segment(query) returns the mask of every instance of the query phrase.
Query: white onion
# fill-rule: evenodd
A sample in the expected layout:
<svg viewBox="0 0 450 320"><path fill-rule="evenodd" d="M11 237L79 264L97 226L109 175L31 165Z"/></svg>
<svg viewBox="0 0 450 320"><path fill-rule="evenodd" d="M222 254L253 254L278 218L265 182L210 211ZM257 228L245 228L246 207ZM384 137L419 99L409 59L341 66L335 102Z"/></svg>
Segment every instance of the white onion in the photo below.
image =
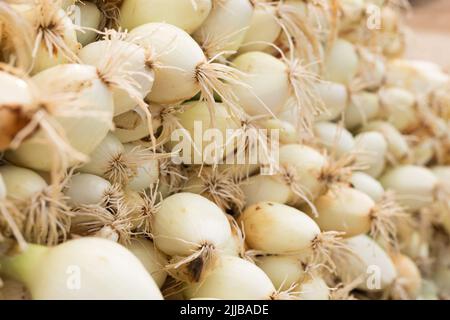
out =
<svg viewBox="0 0 450 320"><path fill-rule="evenodd" d="M346 85L347 87L351 83L357 72L359 65L359 59L356 51L352 43L342 39L338 39L338 40L334 42L333 46L328 53L325 59L325 79L328 80Z"/></svg>
<svg viewBox="0 0 450 320"><path fill-rule="evenodd" d="M176 26L190 33L194 32L203 23L210 13L212 6L212 0L124 0L120 9L120 25L124 28L130 30L141 25L152 22L165 22Z"/></svg>
<svg viewBox="0 0 450 320"><path fill-rule="evenodd" d="M149 188L157 182L159 177L159 164L158 160L154 159L149 159L143 162L137 166L135 175L131 178L127 185L128 188L135 191L141 191ZM124 149L126 153L133 153L136 147L131 144L125 144Z"/></svg>
<svg viewBox="0 0 450 320"><path fill-rule="evenodd" d="M143 113L140 108L136 108L136 109L123 113L117 116L113 119L115 125L115 129L112 133L123 143L133 142L149 137L150 133L149 129L147 116L142 114ZM161 127L161 118L159 117L152 116L152 126L155 134L157 130Z"/></svg>
<svg viewBox="0 0 450 320"><path fill-rule="evenodd" d="M294 285L300 283L304 279L305 275L305 271L302 265L301 259L297 256L274 255L265 256L257 257L256 262L257 266L263 270L271 280L273 284L278 290L285 291L289 289Z"/></svg>
<svg viewBox="0 0 450 320"><path fill-rule="evenodd" d="M231 236L231 229L228 221L221 209L212 202L205 198L199 195L191 193L177 193L163 200L160 208L154 216L152 227L154 241L157 247L163 252L174 258L174 264L180 263L179 268L184 265L188 270L177 270L177 276L184 278L190 282L196 282L202 280L216 262L217 255L215 252L224 248ZM186 272L186 274L180 274L180 272Z"/></svg>
<svg viewBox="0 0 450 320"><path fill-rule="evenodd" d="M142 100L150 93L154 79L154 71L145 63L148 57L146 51L138 45L121 40L125 35L116 34L112 33L107 39L91 43L80 50L79 57L83 63L95 66L98 70L100 76L112 89L114 100L114 114L118 115L128 111L139 105L146 109L146 105Z"/></svg>
<svg viewBox="0 0 450 320"><path fill-rule="evenodd" d="M380 103L378 98L376 94L369 92L365 91L361 91L351 95L350 99L350 103L346 109L344 115L344 120L346 128L353 129L364 124L368 121L376 117L380 110Z"/></svg>
<svg viewBox="0 0 450 320"><path fill-rule="evenodd" d="M303 281L296 290L300 292L297 295L299 300L329 300L331 291L323 278L317 276L313 276L308 279Z"/></svg>
<svg viewBox="0 0 450 320"><path fill-rule="evenodd" d="M409 132L416 128L419 124L419 121L415 106L416 101L414 95L405 89L394 87L380 89L379 93L381 106L380 115L384 118L401 132Z"/></svg>
<svg viewBox="0 0 450 320"><path fill-rule="evenodd" d="M391 285L396 278L397 274L395 267L391 259L385 251L373 240L367 236L361 235L349 239L346 241L348 245L355 254L356 258L345 265L344 268L336 270L338 274L345 282L350 282L362 276L361 283L357 288L370 291L379 291L384 289Z"/></svg>
<svg viewBox="0 0 450 320"><path fill-rule="evenodd" d="M376 202L380 201L385 191L383 187L380 182L371 176L365 173L361 172L353 172L350 180L353 188L360 191L365 193L373 199Z"/></svg>
<svg viewBox="0 0 450 320"><path fill-rule="evenodd" d="M67 197L69 202L74 206L87 205L93 205L100 204L103 200L106 194L112 186L110 182L98 176L91 174L79 174L72 176L66 187L64 192Z"/></svg>
<svg viewBox="0 0 450 320"><path fill-rule="evenodd" d="M425 206L432 204L435 199L435 194L438 183L438 178L428 169L424 167L409 165L402 165L389 170L379 179L385 189L395 191L398 195L398 200L405 206L414 212Z"/></svg>
<svg viewBox="0 0 450 320"><path fill-rule="evenodd" d="M314 124L314 132L317 139L319 143L327 149L329 153L334 155L339 158L343 156L353 150L355 146L355 142L353 137L351 133L344 128L334 123L328 122L319 122Z"/></svg>
<svg viewBox="0 0 450 320"><path fill-rule="evenodd" d="M369 132L365 132L358 134L355 138L355 150L360 153L357 160L367 166L367 169L361 170L375 178L379 177L385 168L387 151L388 146L386 140L382 134L378 132L371 131Z"/></svg>
<svg viewBox="0 0 450 320"><path fill-rule="evenodd" d="M113 103L112 96L109 90L99 77L94 67L83 65L67 64L53 67L34 76L32 80L40 90L41 97L45 112L50 114L42 120L46 121L45 129L41 127L38 131L23 141L18 149L9 152L6 156L9 160L17 164L41 171L50 171L56 160L51 155L58 151L58 157L67 157L65 166L72 165L81 159L85 160L82 156L91 153L105 137L112 125ZM58 131L63 131L63 136L68 145L61 145L63 140Z"/></svg>
<svg viewBox="0 0 450 320"><path fill-rule="evenodd" d="M298 136L296 128L289 122L278 119L269 119L261 122L261 124L265 129L272 130L279 130L279 142L282 144L289 144L298 142Z"/></svg>
<svg viewBox="0 0 450 320"><path fill-rule="evenodd" d="M275 177L264 175L257 175L251 177L240 186L244 193L246 205L247 207L260 202L265 201L271 201L281 203L291 203L293 197L291 187L282 180L277 177Z"/></svg>
<svg viewBox="0 0 450 320"><path fill-rule="evenodd" d="M2 175L3 181L7 191L7 196L19 200L27 200L37 193L43 192L48 185L42 177L36 173L30 170L10 165L0 166L0 174Z"/></svg>
<svg viewBox="0 0 450 320"><path fill-rule="evenodd" d="M348 100L348 93L346 87L342 84L334 82L325 82L321 82L316 85L319 95L324 105L325 112L315 118L319 121L329 121L333 120L337 118L343 113L346 108Z"/></svg>
<svg viewBox="0 0 450 320"><path fill-rule="evenodd" d="M276 294L276 290L270 280L264 272L255 265L245 260L230 256L221 256L218 264L203 281L199 284L190 285L184 293L185 297L189 299L200 297L207 297L219 299L246 300L269 300Z"/></svg>
<svg viewBox="0 0 450 320"><path fill-rule="evenodd" d="M401 254L395 254L392 256L392 260L396 268L398 276L396 286L398 287L394 287L392 294L394 299L402 299L406 300L417 299L419 295L421 288L422 283L422 279L420 271L417 266L408 256Z"/></svg>
<svg viewBox="0 0 450 320"><path fill-rule="evenodd" d="M83 3L75 4L76 8L73 10L77 10L72 14L75 14L75 23L79 22L78 23L82 30L77 30L77 39L79 43L84 46L96 40L97 34L93 29L98 29L101 23L102 17L102 13L94 3L88 2ZM79 21L76 21L76 18L79 18Z"/></svg>
<svg viewBox="0 0 450 320"><path fill-rule="evenodd" d="M151 276L159 288L162 287L167 277L167 274L164 270L164 268L167 263L167 258L165 257L155 248L153 243L149 240L142 238L133 238L130 244L125 247L132 252L140 261Z"/></svg>
<svg viewBox="0 0 450 320"><path fill-rule="evenodd" d="M37 300L46 299L76 300L83 299L91 300L96 299L112 299L163 300L162 295L154 281L136 257L123 247L111 241L95 238L80 238L82 239L71 240L54 247L45 247L31 244L26 251L16 256L5 256L0 259L2 266L1 272L23 282L31 292L32 298Z"/></svg>
<svg viewBox="0 0 450 320"><path fill-rule="evenodd" d="M253 13L253 6L249 0L222 0L212 2L213 6L211 11L204 23L197 29L193 36L203 49L208 57L212 57L222 52L228 51L232 52L238 50L243 41L248 28L250 26Z"/></svg>

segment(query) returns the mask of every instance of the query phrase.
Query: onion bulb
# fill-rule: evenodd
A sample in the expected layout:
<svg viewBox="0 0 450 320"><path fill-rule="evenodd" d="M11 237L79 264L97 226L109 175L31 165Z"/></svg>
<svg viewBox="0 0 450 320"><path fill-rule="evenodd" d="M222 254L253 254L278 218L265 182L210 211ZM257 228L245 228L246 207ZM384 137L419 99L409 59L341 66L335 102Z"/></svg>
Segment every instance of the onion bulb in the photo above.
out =
<svg viewBox="0 0 450 320"><path fill-rule="evenodd" d="M329 300L330 298L331 291L324 279L318 276L312 276L303 281L296 289L298 298L300 300Z"/></svg>
<svg viewBox="0 0 450 320"><path fill-rule="evenodd" d="M370 175L375 178L379 177L385 169L386 163L386 159L388 148L386 140L382 134L378 132L374 131L359 133L355 138L355 149L358 154L358 161L367 167L361 171L366 173Z"/></svg>
<svg viewBox="0 0 450 320"><path fill-rule="evenodd" d="M353 172L350 181L353 188L362 192L366 194L371 197L373 201L377 202L381 200L385 191L383 187L380 182L371 176L365 173L361 172Z"/></svg>
<svg viewBox="0 0 450 320"><path fill-rule="evenodd" d="M149 114L146 103L142 100L150 93L154 80L154 71L146 63L148 55L144 49L135 44L124 41L126 35L110 31L112 32L107 33L104 40L94 42L89 44L79 51L79 57L83 63L95 66L97 68L100 78L111 87L113 93L114 103L114 114L119 115L132 109L137 105Z"/></svg>
<svg viewBox="0 0 450 320"><path fill-rule="evenodd" d="M326 232L322 233L318 225L307 215L299 210L289 206L272 202L261 202L247 208L238 218L239 224L243 226L243 231L246 237L246 241L250 248L268 254L299 254L308 259L306 263L314 265L328 265L333 269L335 266L334 259L339 260L349 254L342 242L339 232Z"/></svg>
<svg viewBox="0 0 450 320"><path fill-rule="evenodd" d="M354 260L348 260L343 268L338 268L337 273L346 284L354 281L360 278L358 288L367 291L374 291L376 292L387 288L394 282L397 277L397 272L394 263L387 253L373 240L369 237L365 235L360 235L346 240L346 242L355 255Z"/></svg>
<svg viewBox="0 0 450 320"><path fill-rule="evenodd" d="M316 121L329 121L334 120L342 114L346 108L348 100L348 93L346 88L343 84L332 82L326 81L328 82L321 82L316 85L319 96L324 105L324 112L316 117Z"/></svg>
<svg viewBox="0 0 450 320"><path fill-rule="evenodd" d="M352 93L350 97L350 102L345 110L343 118L346 128L350 129L354 129L362 125L376 117L380 110L380 103L379 99L376 94L366 91L361 91L356 93Z"/></svg>
<svg viewBox="0 0 450 320"><path fill-rule="evenodd" d="M125 143L134 142L142 139L146 139L151 140L148 124L148 119L146 114L139 108L134 109L114 117L115 131L114 129L113 134L118 138L120 142ZM162 123L160 117L152 115L152 122L153 134L156 134L157 130L161 127ZM152 109L149 111L153 111Z"/></svg>
<svg viewBox="0 0 450 320"><path fill-rule="evenodd" d="M411 132L421 124L415 106L416 101L414 95L407 90L396 87L388 87L380 90L379 93L381 110L380 111L380 116L390 123L401 132Z"/></svg>
<svg viewBox="0 0 450 320"><path fill-rule="evenodd" d="M152 22L164 22L175 26L191 34L201 26L210 13L212 6L212 0L126 0L122 2L120 10L120 25L124 28L130 30L141 25Z"/></svg>
<svg viewBox="0 0 450 320"><path fill-rule="evenodd" d="M87 300L110 299L163 300L162 295L154 281L144 267L134 255L123 247L111 241L95 238L82 238L71 240L54 247L47 247L36 245L30 245L26 251L17 255L0 257L2 267L1 272L24 283L29 290L33 299L40 300L50 300L54 299L69 300L89 299Z"/></svg>
<svg viewBox="0 0 450 320"><path fill-rule="evenodd" d="M438 178L428 169L424 167L409 165L402 165L389 170L379 179L385 189L395 191L398 195L398 199L402 205L413 211L416 211L423 207L430 205L436 200L436 196L438 189Z"/></svg>
<svg viewBox="0 0 450 320"><path fill-rule="evenodd" d="M325 79L331 81L343 84L349 86L356 75L358 70L359 64L359 58L356 51L355 47L351 43L347 41L342 39L337 39L334 43L330 49L325 60Z"/></svg>
<svg viewBox="0 0 450 320"><path fill-rule="evenodd" d="M164 270L164 268L167 263L167 258L156 249L153 243L149 240L142 238L133 238L130 244L125 247L132 252L140 261L151 276L159 288L161 288L167 278L167 274Z"/></svg>
<svg viewBox="0 0 450 320"><path fill-rule="evenodd" d="M247 30L250 26L254 10L250 0L222 0L220 1L212 1L212 10L202 25L196 31L193 35L194 39L198 42L203 49L206 55L211 58L218 54L227 53L233 53L239 49L244 39Z"/></svg>
<svg viewBox="0 0 450 320"><path fill-rule="evenodd" d="M94 3L88 2L83 3L77 3L72 14L76 16L73 17L75 23L79 25L80 29L81 30L77 30L77 40L83 47L95 40L98 34L95 30L99 29L102 19L102 13ZM76 19L79 18L79 21Z"/></svg>
<svg viewBox="0 0 450 320"><path fill-rule="evenodd" d="M355 146L355 142L353 136L350 132L345 129L334 123L328 122L316 122L313 129L316 137L320 145L326 148L330 154L334 155L338 158L347 154L353 150Z"/></svg>
<svg viewBox="0 0 450 320"><path fill-rule="evenodd" d="M394 299L409 300L413 300L417 299L421 291L422 279L420 272L417 266L409 257L402 254L395 254L392 256L392 260L396 268L397 274L397 278L393 287L391 290L391 294Z"/></svg>
<svg viewBox="0 0 450 320"><path fill-rule="evenodd" d="M153 239L158 249L172 257L168 268L175 277L190 282L201 282L214 266L217 260L219 250L223 249L231 237L231 228L225 215L219 207L209 200L197 194L183 192L172 195L163 200L160 208L154 215L152 224L153 228Z"/></svg>
<svg viewBox="0 0 450 320"><path fill-rule="evenodd" d="M268 255L264 256L256 257L256 265L264 271L270 279L275 287L280 290L286 291L303 281L306 275L302 262L298 256L292 255Z"/></svg>
<svg viewBox="0 0 450 320"><path fill-rule="evenodd" d="M61 190L65 182L56 183L49 186L45 180L38 174L31 170L11 165L0 166L0 173L3 179L7 192L7 198L20 210L21 214L16 217L16 222L23 236L27 242L51 245L57 244L62 240L66 239L70 226L70 221L73 214L67 205Z"/></svg>
<svg viewBox="0 0 450 320"><path fill-rule="evenodd" d="M94 67L76 64L65 64L48 69L34 76L32 80L39 90L38 100L40 107L35 116L40 125L39 129L25 137L17 149L9 151L6 155L7 159L16 164L37 170L49 171L58 166L66 168L80 161L86 161L87 155L93 151L105 137L112 126L113 104L112 96L108 88L99 77Z"/></svg>

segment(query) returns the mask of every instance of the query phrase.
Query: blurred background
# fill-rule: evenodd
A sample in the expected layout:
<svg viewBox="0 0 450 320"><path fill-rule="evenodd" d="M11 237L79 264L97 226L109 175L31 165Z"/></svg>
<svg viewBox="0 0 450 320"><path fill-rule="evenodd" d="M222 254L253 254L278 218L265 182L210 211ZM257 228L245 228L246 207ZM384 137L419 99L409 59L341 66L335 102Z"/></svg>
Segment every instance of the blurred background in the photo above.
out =
<svg viewBox="0 0 450 320"><path fill-rule="evenodd" d="M408 45L408 49L406 54L408 58L429 60L438 63L448 71L450 71L450 0L409 0L413 6L413 10L406 19L410 29L407 37Z"/></svg>

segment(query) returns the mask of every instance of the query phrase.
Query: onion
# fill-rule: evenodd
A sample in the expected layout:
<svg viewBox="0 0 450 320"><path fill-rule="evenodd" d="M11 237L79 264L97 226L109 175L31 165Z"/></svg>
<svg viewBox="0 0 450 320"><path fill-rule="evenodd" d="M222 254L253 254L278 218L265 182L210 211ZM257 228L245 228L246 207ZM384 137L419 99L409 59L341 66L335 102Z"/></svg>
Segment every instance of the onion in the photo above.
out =
<svg viewBox="0 0 450 320"><path fill-rule="evenodd" d="M359 91L361 92L353 93L350 97L350 103L346 109L343 117L346 128L351 129L364 125L367 121L371 120L376 117L380 110L380 102L376 94L370 92L364 91Z"/></svg>
<svg viewBox="0 0 450 320"><path fill-rule="evenodd" d="M396 203L392 197L386 195L377 203L364 193L355 189L344 186L337 186L315 200L314 205L320 214L314 218L321 230L328 231L337 231L341 232L347 237L351 237L370 232L373 237L379 237L395 245L397 232L396 224L400 218L404 215L403 211ZM306 208L307 213L312 213Z"/></svg>
<svg viewBox="0 0 450 320"><path fill-rule="evenodd" d="M134 142L145 138L149 138L150 134L148 124L148 117L143 113L139 107L134 109L116 116L113 120L116 128L113 133L122 143ZM158 129L162 125L160 117L156 117L152 115L152 127L154 131L153 134L155 134Z"/></svg>
<svg viewBox="0 0 450 320"><path fill-rule="evenodd" d="M245 112L251 116L277 116L283 112L287 112L291 118L286 119L297 127L309 129L315 117L321 114L324 108L323 104L320 99L316 84L319 82L316 76L301 64L300 60L296 59L289 60L285 57L278 59L266 53L254 51L245 53L232 60L231 64L245 74L240 76L245 86L238 84L233 85L233 90Z"/></svg>
<svg viewBox="0 0 450 320"><path fill-rule="evenodd" d="M12 277L23 282L30 291L32 298L37 300L48 299L76 300L81 299L130 299L163 300L162 296L154 281L136 257L123 247L110 241L93 238L83 238L69 241L54 247L45 247L37 245L31 245L24 253L14 256L5 256L0 258L2 266L2 273Z"/></svg>
<svg viewBox="0 0 450 320"><path fill-rule="evenodd" d="M137 104L149 114L146 103L142 100L150 93L154 80L154 71L145 63L149 56L144 49L135 44L124 41L125 34L111 32L105 36L105 40L93 42L84 47L79 53L79 57L83 63L95 66L98 70L100 78L112 88L114 100L114 114L118 115L133 109Z"/></svg>
<svg viewBox="0 0 450 320"><path fill-rule="evenodd" d="M73 17L75 25L78 22L78 24L81 30L77 30L77 39L79 43L84 46L96 40L97 33L95 30L99 29L101 23L102 17L102 13L94 3L88 2L84 3L79 3L75 4L76 8L74 8L74 12L75 16ZM76 21L76 17L79 17L79 21Z"/></svg>
<svg viewBox="0 0 450 320"><path fill-rule="evenodd" d="M302 262L298 256L272 255L257 257L256 262L257 266L263 270L267 275L270 279L275 287L279 289L284 291L288 290L293 286L297 285L303 281L306 276L305 271L303 267Z"/></svg>
<svg viewBox="0 0 450 320"><path fill-rule="evenodd" d="M291 203L293 200L293 195L291 187L278 177L269 176L265 175L258 175L251 177L240 186L245 196L245 202L247 207L253 205L262 201L272 201L280 203Z"/></svg>
<svg viewBox="0 0 450 320"><path fill-rule="evenodd" d="M331 82L322 82L317 84L317 89L321 100L323 101L325 112L320 115L315 119L318 121L329 121L334 120L342 114L346 108L348 100L348 94L347 90L345 86L339 83Z"/></svg>
<svg viewBox="0 0 450 320"><path fill-rule="evenodd" d="M94 174L105 178L111 182L126 186L137 191L148 188L158 179L159 173L158 162L155 157L155 154L148 150L131 144L123 145L113 134L109 133L101 143L90 155L90 161L81 167L79 171L86 173Z"/></svg>
<svg viewBox="0 0 450 320"><path fill-rule="evenodd" d="M110 182L98 176L90 174L78 174L71 177L71 178L65 188L64 192L67 197L70 204L74 206L87 205L93 205L98 204L103 202L104 198L110 191L112 187Z"/></svg>
<svg viewBox="0 0 450 320"><path fill-rule="evenodd" d="M346 283L354 281L356 279L360 278L361 282L357 288L368 291L379 291L387 288L393 283L397 276L397 272L394 264L392 260L384 250L373 240L367 236L363 235L361 235L351 238L346 241L348 245L357 257L353 260L348 260L346 264L342 268L338 268L337 273Z"/></svg>
<svg viewBox="0 0 450 320"><path fill-rule="evenodd" d="M412 300L417 299L420 293L421 287L422 278L419 270L415 263L407 256L400 254L394 254L392 259L397 271L397 278L391 293L394 299Z"/></svg>
<svg viewBox="0 0 450 320"><path fill-rule="evenodd" d="M208 57L213 57L223 52L232 53L238 50L244 39L247 30L250 26L254 9L250 0L221 0L220 2L212 1L213 6L211 11L204 23L196 31L193 35L194 39L198 42L205 52Z"/></svg>
<svg viewBox="0 0 450 320"><path fill-rule="evenodd" d="M171 24L189 33L192 33L201 26L210 13L212 6L212 0L168 0L124 0L120 9L120 24L123 28L131 30L141 25L152 22L163 22Z"/></svg>
<svg viewBox="0 0 450 320"><path fill-rule="evenodd" d="M411 157L411 152L408 143L405 138L394 126L387 122L379 121L372 121L363 127L361 131L370 132L376 131L381 133L385 138L388 145L388 156L392 162L396 163L399 162L404 162Z"/></svg>
<svg viewBox="0 0 450 320"><path fill-rule="evenodd" d="M380 116L384 118L401 132L410 132L417 128L420 124L415 106L416 101L414 95L405 89L394 87L389 88L384 88L379 91L381 109Z"/></svg>
<svg viewBox="0 0 450 320"><path fill-rule="evenodd" d="M345 129L336 124L329 122L319 122L314 124L314 131L315 135L318 140L319 144L323 146L327 149L330 154L334 155L338 158L343 156L347 154L353 150L355 146L355 142L353 137L351 133Z"/></svg>
<svg viewBox="0 0 450 320"><path fill-rule="evenodd" d="M81 46L77 40L76 27L64 10L60 8L58 3L51 0L38 0L35 4L21 6L19 10L32 26L34 32L30 35L35 43L33 51L33 64L32 75L59 64L74 62L79 62L76 55Z"/></svg>
<svg viewBox="0 0 450 320"><path fill-rule="evenodd" d="M342 14L341 20L339 28L340 32L344 32L353 29L360 21L364 16L365 4L365 0L341 0L340 3L340 7Z"/></svg>
<svg viewBox="0 0 450 320"><path fill-rule="evenodd" d="M241 46L239 49L239 53L243 53L253 51L263 51L270 48L271 44L275 43L276 39L280 36L282 29L276 17L276 10L274 7L262 5L258 2L256 2L252 19L248 28L245 33L245 37Z"/></svg>
<svg viewBox="0 0 450 320"><path fill-rule="evenodd" d="M267 119L269 120L264 120L260 123L265 129L272 130L279 130L279 142L282 144L289 144L298 142L298 135L296 129L290 122L277 119Z"/></svg>
<svg viewBox="0 0 450 320"><path fill-rule="evenodd" d="M7 153L6 157L15 164L28 167L36 170L49 171L56 166L67 167L81 161L86 161L86 155L92 152L105 137L112 125L113 103L111 94L106 86L98 76L95 68L85 65L68 64L57 66L46 70L32 77L33 82L40 90L40 100L41 110L35 115L40 124L40 128L25 138L17 149Z"/></svg>
<svg viewBox="0 0 450 320"><path fill-rule="evenodd" d="M206 297L229 300L231 299L246 300L268 300L276 297L276 291L270 280L264 272L255 265L245 260L230 256L221 256L217 265L201 283L189 285L187 289L184 293L185 297L189 299L200 297Z"/></svg>
<svg viewBox="0 0 450 320"><path fill-rule="evenodd" d="M3 151L8 148L16 135L28 124L30 120L27 114L35 108L33 104L33 95L32 90L27 82L4 71L0 71L0 150Z"/></svg>
<svg viewBox="0 0 450 320"><path fill-rule="evenodd" d="M402 205L413 211L416 211L425 206L432 204L435 199L438 182L438 178L428 169L423 167L410 165L402 165L389 170L379 179L385 189L395 191L398 195L398 199Z"/></svg>
<svg viewBox="0 0 450 320"><path fill-rule="evenodd" d="M308 279L303 281L296 290L299 291L298 295L298 299L303 300L329 300L331 295L330 289L322 277L313 276Z"/></svg>
<svg viewBox="0 0 450 320"><path fill-rule="evenodd" d="M155 248L153 243L149 240L142 238L134 238L129 245L125 247L132 252L140 261L143 265L147 271L152 277L158 287L161 288L165 281L167 277L167 273L163 269L167 263L167 259Z"/></svg>
<svg viewBox="0 0 450 320"><path fill-rule="evenodd" d="M383 187L379 181L367 174L362 172L353 172L351 179L351 184L353 188L362 192L366 194L371 197L373 201L377 202L381 200L385 191Z"/></svg>
<svg viewBox="0 0 450 320"><path fill-rule="evenodd" d="M0 51L0 61L16 66L27 71L31 68L32 62L32 40L30 36L33 32L32 27L28 22L14 7L14 2L11 6L5 1L0 2L0 22L2 47Z"/></svg>
<svg viewBox="0 0 450 320"><path fill-rule="evenodd" d="M205 198L196 194L188 193L177 193L163 200L160 210L154 215L153 224L153 236L156 246L163 252L172 257L171 264L172 272L176 273L175 276L190 282L202 281L217 261L217 251L224 248L231 236L231 231L230 226L226 217L219 207L212 202Z"/></svg>
<svg viewBox="0 0 450 320"><path fill-rule="evenodd" d="M63 183L56 183L49 186L43 178L38 174L28 169L23 168L10 165L0 166L0 172L7 190L7 196L17 207L20 211L20 215L14 218L24 237L27 242L51 245L57 244L60 240L65 240L70 226L70 219L73 215L66 203L61 191Z"/></svg>
<svg viewBox="0 0 450 320"><path fill-rule="evenodd" d="M307 264L318 265L329 265L331 269L335 267L334 259L340 260L347 254L345 246L342 245L340 233L336 232L329 232L322 233L318 225L306 214L294 208L285 205L272 202L261 202L247 208L239 217L238 221L243 227L243 231L246 236L246 241L250 248L268 254L300 254L307 259Z"/></svg>
<svg viewBox="0 0 450 320"><path fill-rule="evenodd" d="M359 59L356 51L353 44L342 39L337 39L334 43L330 49L325 60L325 79L335 82L345 84L343 85L349 86L351 82L357 73L359 65Z"/></svg>
<svg viewBox="0 0 450 320"><path fill-rule="evenodd" d="M386 140L382 134L378 132L372 131L364 132L359 134L355 137L356 151L360 153L358 157L359 162L367 165L367 169L361 171L365 172L375 178L379 177L385 168L386 162L387 150L388 146Z"/></svg>

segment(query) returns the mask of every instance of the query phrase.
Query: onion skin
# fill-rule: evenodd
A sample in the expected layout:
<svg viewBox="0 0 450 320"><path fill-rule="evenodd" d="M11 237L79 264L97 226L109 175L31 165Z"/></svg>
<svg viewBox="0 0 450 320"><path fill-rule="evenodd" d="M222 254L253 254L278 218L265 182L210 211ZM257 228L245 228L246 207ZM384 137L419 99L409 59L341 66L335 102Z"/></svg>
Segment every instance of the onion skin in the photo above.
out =
<svg viewBox="0 0 450 320"><path fill-rule="evenodd" d="M2 257L0 260L2 264L2 273L24 282L31 293L33 299L40 300L78 300L82 299L93 300L101 299L154 300L163 300L162 295L154 281L136 257L123 247L112 241L96 238L82 238L68 241L55 247L47 247L32 245L23 253L12 257ZM74 270L78 270L80 278L79 289L74 290L69 283L71 272L76 275ZM72 285L77 286L76 279Z"/></svg>

